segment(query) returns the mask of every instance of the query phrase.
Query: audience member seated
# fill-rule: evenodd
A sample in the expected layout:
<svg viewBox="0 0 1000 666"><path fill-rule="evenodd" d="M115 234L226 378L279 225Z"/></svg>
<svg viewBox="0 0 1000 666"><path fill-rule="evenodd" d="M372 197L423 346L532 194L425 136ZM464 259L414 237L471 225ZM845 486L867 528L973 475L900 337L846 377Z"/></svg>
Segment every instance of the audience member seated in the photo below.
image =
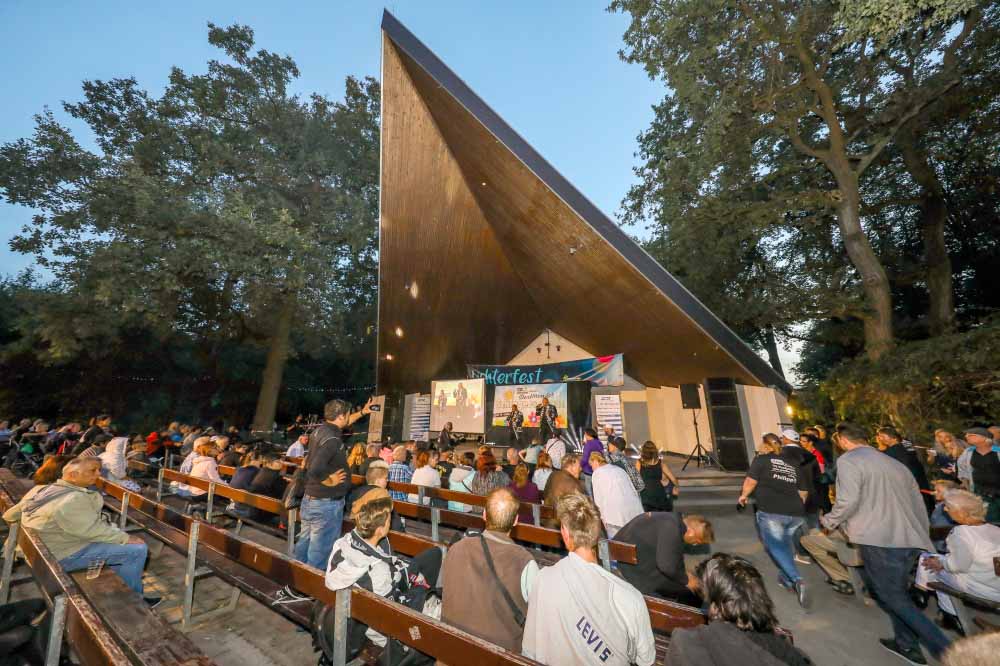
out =
<svg viewBox="0 0 1000 666"><path fill-rule="evenodd" d="M935 505L930 517L930 524L931 528L951 528L956 524L945 509L944 494L949 490L958 489L960 484L949 479L940 478L932 481L931 484L934 490ZM934 542L935 549L939 552L947 552L947 548L944 540L939 540Z"/></svg>
<svg viewBox="0 0 1000 666"><path fill-rule="evenodd" d="M942 657L942 666L995 666L998 654L1000 654L1000 632L979 633L971 637L954 642Z"/></svg>
<svg viewBox="0 0 1000 666"><path fill-rule="evenodd" d="M605 570L597 561L595 550L601 537L601 516L593 502L583 494L571 493L561 497L556 508L561 535L569 554L553 566L544 568L539 572L531 589L522 645L523 655L550 666L585 664L600 666L649 666L655 662L655 645L648 611L641 593L625 580Z"/></svg>
<svg viewBox="0 0 1000 666"><path fill-rule="evenodd" d="M54 484L61 477L62 471L65 465L74 458L68 455L50 455L45 458L42 464L32 477L33 482L37 486Z"/></svg>
<svg viewBox="0 0 1000 666"><path fill-rule="evenodd" d="M637 464L638 469L644 483L644 488L639 496L644 510L653 512L672 511L673 507L673 499L679 492L679 484L666 462L662 460L658 449L653 441L645 441L640 450L640 459Z"/></svg>
<svg viewBox="0 0 1000 666"><path fill-rule="evenodd" d="M586 494L584 485L580 480L582 470L579 455L574 453L569 453L562 457L562 469L558 469L552 472L547 481L543 498L543 504L555 509L560 499L566 495L574 493ZM552 528L559 528L559 521L553 518L547 518L542 521L544 526Z"/></svg>
<svg viewBox="0 0 1000 666"><path fill-rule="evenodd" d="M442 572L442 589L446 591L443 599L441 619L451 625L516 653L520 652L530 592L539 568L529 551L511 540L509 533L518 520L518 498L508 489L497 489L488 494L483 512L485 531L481 533L472 532L449 548Z"/></svg>
<svg viewBox="0 0 1000 666"><path fill-rule="evenodd" d="M684 516L680 513L648 512L637 516L627 523L615 536L614 540L635 545L637 550L637 565L619 563L619 570L624 578L644 594L661 597L699 608L703 604L697 592L697 580L685 570L684 546L710 544L715 540L712 524L701 515Z"/></svg>
<svg viewBox="0 0 1000 666"><path fill-rule="evenodd" d="M530 445L523 450L519 452L520 459L529 466L529 471L533 471L536 465L539 454L542 450L542 443L539 437L534 437L531 442Z"/></svg>
<svg viewBox="0 0 1000 666"><path fill-rule="evenodd" d="M191 451L182 462L178 471L183 474L190 474L194 461L199 455L198 451L199 447L208 447L212 446L212 438L209 436L203 436L196 439Z"/></svg>
<svg viewBox="0 0 1000 666"><path fill-rule="evenodd" d="M441 484L440 476L433 464L432 460L431 451L423 450L416 454L415 470L410 481L412 484L429 488L439 488ZM407 499L411 502L417 503L420 497L415 494L410 494ZM430 504L431 497L424 497L424 504Z"/></svg>
<svg viewBox="0 0 1000 666"><path fill-rule="evenodd" d="M367 458L365 445L359 442L354 444L350 451L347 458L347 462L350 474L364 476L364 472L362 468Z"/></svg>
<svg viewBox="0 0 1000 666"><path fill-rule="evenodd" d="M99 459L74 459L64 466L61 479L53 484L33 487L19 503L5 512L2 517L9 523L18 522L37 533L42 541L67 572L87 569L93 562L102 561L123 579L126 585L137 593L142 594L142 573L147 555L147 546L141 538L130 535L102 518L103 500L101 493L91 489L100 476L101 465Z"/></svg>
<svg viewBox="0 0 1000 666"><path fill-rule="evenodd" d="M946 541L947 555L923 554L917 573L917 586L923 588L930 582L938 581L957 590L1000 603L1000 578L995 573L993 559L1000 556L1000 527L985 522L987 508L982 499L965 490L948 490L944 495L945 510L958 525L950 531ZM940 618L944 626L969 631L970 627L959 627L954 606L951 599L946 594L938 593L938 607L947 617Z"/></svg>
<svg viewBox="0 0 1000 666"><path fill-rule="evenodd" d="M548 480L553 471L551 457L543 451L539 453L534 472L532 475L532 481L536 486L543 494Z"/></svg>
<svg viewBox="0 0 1000 666"><path fill-rule="evenodd" d="M612 539L621 527L643 512L641 501L628 475L621 468L607 462L603 454L598 451L590 454L590 465L592 470L593 498L600 511L608 538Z"/></svg>
<svg viewBox="0 0 1000 666"><path fill-rule="evenodd" d="M638 468L625 454L627 447L626 440L622 437L608 438L607 445L607 452L605 456L608 462L620 468L625 471L637 492L641 493L644 489L645 484L639 472Z"/></svg>
<svg viewBox="0 0 1000 666"><path fill-rule="evenodd" d="M449 490L460 492L469 492L464 482L475 473L473 466L475 462L474 454L470 451L463 453L460 461L451 472L448 478L448 486ZM463 512L470 510L469 506L460 502L448 501L448 510Z"/></svg>
<svg viewBox="0 0 1000 666"><path fill-rule="evenodd" d="M126 453L129 443L128 437L115 437L108 443L104 452L100 454L99 459L101 463L101 474L110 482L121 486L133 492L141 491L139 484L128 478L128 473L126 461Z"/></svg>
<svg viewBox="0 0 1000 666"><path fill-rule="evenodd" d="M278 499L282 498L288 483L283 476L284 465L280 457L274 454L263 454L258 459L259 469L248 486L248 491L252 493Z"/></svg>
<svg viewBox="0 0 1000 666"><path fill-rule="evenodd" d="M215 447L218 452L216 456L217 464L230 467L239 465L243 455L239 448L234 445L230 446L230 438L225 436L215 437L214 443Z"/></svg>
<svg viewBox="0 0 1000 666"><path fill-rule="evenodd" d="M701 563L696 570L710 623L691 629L677 629L673 631L665 663L670 664L708 666L808 666L813 663L802 651L794 647L790 641L776 632L778 625L773 603L767 593L761 575L748 560L721 552Z"/></svg>
<svg viewBox="0 0 1000 666"><path fill-rule="evenodd" d="M388 478L390 482L399 483L411 483L412 477L412 472L407 462L407 458L408 452L405 446L401 445L393 449L393 460L388 469ZM400 491L389 490L392 499L399 501L407 501L407 493Z"/></svg>
<svg viewBox="0 0 1000 666"><path fill-rule="evenodd" d="M351 516L354 521L355 505L367 492L376 488L386 490L388 482L388 465L380 460L369 466L365 484L352 489L345 505L345 515ZM401 517L394 510L392 514L391 531L405 532L405 525Z"/></svg>
<svg viewBox="0 0 1000 666"><path fill-rule="evenodd" d="M218 451L212 444L203 445L194 447L195 456L193 460L189 476L199 478L218 483L225 483L218 473L218 464L216 458ZM175 492L180 496L196 502L207 501L207 491L197 487L181 482L172 482Z"/></svg>
<svg viewBox="0 0 1000 666"><path fill-rule="evenodd" d="M48 609L44 599L36 598L22 600L0 605L0 663L4 666L20 666L24 664L42 664L44 657L36 647L37 636L41 623L35 621Z"/></svg>
<svg viewBox="0 0 1000 666"><path fill-rule="evenodd" d="M379 456L379 444L375 443L370 443L365 448L365 459L359 467L359 476L366 476L368 469L372 462L382 460Z"/></svg>
<svg viewBox="0 0 1000 666"><path fill-rule="evenodd" d="M260 464L256 454L253 452L245 454L240 462L240 466L236 469L229 482L230 487L240 490L245 490L249 491L249 487L254 478L260 470Z"/></svg>
<svg viewBox="0 0 1000 666"><path fill-rule="evenodd" d="M453 450L441 451L437 451L436 449L432 452L439 457L435 466L441 479L442 487L446 487L449 483L450 476L452 471L455 467L453 460L454 454Z"/></svg>
<svg viewBox="0 0 1000 666"><path fill-rule="evenodd" d="M512 479L518 464L522 462L519 451L514 447L509 447L505 453L507 463L502 466L502 470Z"/></svg>
<svg viewBox="0 0 1000 666"><path fill-rule="evenodd" d="M335 542L326 568L325 581L327 589L336 590L348 588L356 584L377 594L422 612L430 599L436 604L436 597L429 596L429 589L437 584L442 560L442 550L432 548L411 559L408 563L394 556L386 538L390 530L392 509L392 499L384 489L378 488L369 491L355 503L354 512L355 528ZM388 643L386 637L372 629L351 620L348 631L347 659L352 660L362 646L365 637L382 648ZM405 649L402 645L393 643L393 654ZM328 613L332 624L332 613Z"/></svg>
<svg viewBox="0 0 1000 666"><path fill-rule="evenodd" d="M86 458L98 458L104 452L105 448L112 438L111 435L101 433L95 436L89 445L85 449L78 453L74 454L75 457Z"/></svg>
<svg viewBox="0 0 1000 666"><path fill-rule="evenodd" d="M308 445L309 437L308 433L301 433L296 439L288 448L285 453L285 456L291 458L301 458L305 456L306 450L306 446Z"/></svg>
<svg viewBox="0 0 1000 666"><path fill-rule="evenodd" d="M511 484L509 488L520 501L537 504L541 502L541 494L538 488L529 478L529 471L526 464L522 463L515 468ZM533 523L533 513L530 506L523 507L519 514L521 520L529 523Z"/></svg>
<svg viewBox="0 0 1000 666"><path fill-rule="evenodd" d="M130 449L126 456L126 461L134 461L146 464L149 464L149 460L145 453L145 442L139 437L132 439L129 449ZM142 472L136 472L136 470L130 470L130 474L137 475L142 475Z"/></svg>
<svg viewBox="0 0 1000 666"><path fill-rule="evenodd" d="M463 482L468 491L478 495L485 496L496 489L509 486L511 481L510 477L500 469L492 452L487 450L480 454L477 461L475 474L467 477Z"/></svg>

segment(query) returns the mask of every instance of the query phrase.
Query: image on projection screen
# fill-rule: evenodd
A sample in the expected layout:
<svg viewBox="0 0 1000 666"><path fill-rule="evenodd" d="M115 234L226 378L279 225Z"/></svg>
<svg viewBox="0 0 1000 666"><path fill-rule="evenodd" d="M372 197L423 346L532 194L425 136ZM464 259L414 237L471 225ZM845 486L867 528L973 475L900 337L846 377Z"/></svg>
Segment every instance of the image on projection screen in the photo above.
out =
<svg viewBox="0 0 1000 666"><path fill-rule="evenodd" d="M451 422L456 433L484 433L484 401L485 379L461 379L463 380L432 381L430 431L440 431L446 422Z"/></svg>

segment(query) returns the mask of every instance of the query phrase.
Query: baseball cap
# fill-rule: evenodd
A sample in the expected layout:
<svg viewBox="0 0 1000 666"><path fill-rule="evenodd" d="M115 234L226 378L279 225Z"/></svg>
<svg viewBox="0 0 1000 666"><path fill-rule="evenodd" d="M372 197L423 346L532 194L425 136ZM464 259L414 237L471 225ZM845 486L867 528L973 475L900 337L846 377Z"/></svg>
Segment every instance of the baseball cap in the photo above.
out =
<svg viewBox="0 0 1000 666"><path fill-rule="evenodd" d="M784 438L794 442L798 442L800 440L800 436L798 432L793 429L783 429L781 432L781 436Z"/></svg>
<svg viewBox="0 0 1000 666"><path fill-rule="evenodd" d="M992 439L993 436L991 432L985 428L981 427L974 427L963 430L963 434L973 434L981 436L985 438Z"/></svg>

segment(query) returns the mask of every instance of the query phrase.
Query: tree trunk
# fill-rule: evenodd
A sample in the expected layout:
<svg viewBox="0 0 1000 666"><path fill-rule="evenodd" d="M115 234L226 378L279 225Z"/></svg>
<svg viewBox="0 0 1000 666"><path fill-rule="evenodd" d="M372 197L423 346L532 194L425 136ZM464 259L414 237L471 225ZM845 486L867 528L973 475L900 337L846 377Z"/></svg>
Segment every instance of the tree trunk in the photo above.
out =
<svg viewBox="0 0 1000 666"><path fill-rule="evenodd" d="M888 278L885 270L875 253L862 227L860 219L860 196L857 177L853 172L836 174L841 197L837 205L838 223L846 250L853 265L861 277L867 311L863 321L866 353L870 359L876 360L893 346L892 299Z"/></svg>
<svg viewBox="0 0 1000 666"><path fill-rule="evenodd" d="M255 430L271 430L275 419L277 403L282 382L283 372L289 353L292 324L296 308L296 297L290 294L279 308L274 334L271 339L265 367L263 372L253 424Z"/></svg>
<svg viewBox="0 0 1000 666"><path fill-rule="evenodd" d="M769 325L765 327L763 334L766 352L768 356L769 363L773 368L783 379L786 378L782 365L779 354L773 327Z"/></svg>
<svg viewBox="0 0 1000 666"><path fill-rule="evenodd" d="M952 267L945 240L945 232L948 216L948 211L943 185L925 153L919 146L913 128L906 127L897 135L897 142L908 172L921 189L920 218L926 266L927 284L929 298L928 323L931 335L936 336L950 332L954 327L955 314Z"/></svg>

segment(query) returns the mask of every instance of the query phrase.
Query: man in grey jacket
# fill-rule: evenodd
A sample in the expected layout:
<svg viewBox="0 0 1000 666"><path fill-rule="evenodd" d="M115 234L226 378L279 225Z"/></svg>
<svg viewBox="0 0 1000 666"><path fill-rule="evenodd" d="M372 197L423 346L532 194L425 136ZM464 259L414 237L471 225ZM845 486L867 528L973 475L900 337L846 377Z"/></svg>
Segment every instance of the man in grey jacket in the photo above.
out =
<svg viewBox="0 0 1000 666"><path fill-rule="evenodd" d="M886 649L914 664L927 664L918 644L923 643L935 658L939 658L951 642L933 622L918 609L908 594L909 576L921 551L934 551L929 535L929 521L916 481L905 465L869 446L865 431L856 425L844 423L837 425L836 445L844 452L837 460L837 499L833 509L821 519L825 532L843 526L850 541L857 545L863 561L862 575L880 608L889 615L895 635L893 639L879 639Z"/></svg>

